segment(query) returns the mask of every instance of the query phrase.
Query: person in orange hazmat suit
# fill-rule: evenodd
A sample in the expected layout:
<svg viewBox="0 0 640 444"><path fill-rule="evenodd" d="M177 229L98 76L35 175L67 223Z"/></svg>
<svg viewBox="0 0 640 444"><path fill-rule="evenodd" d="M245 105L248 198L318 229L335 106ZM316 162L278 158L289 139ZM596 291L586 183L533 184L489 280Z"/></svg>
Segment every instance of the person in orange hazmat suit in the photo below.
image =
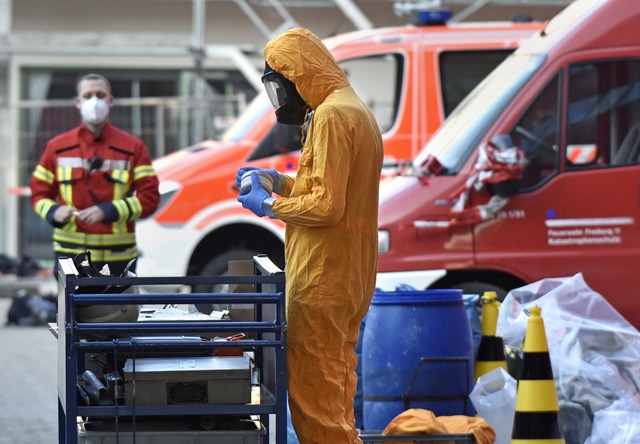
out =
<svg viewBox="0 0 640 444"><path fill-rule="evenodd" d="M361 442L356 429L353 409L357 378L355 371L357 360L355 351L361 322L367 311L374 293L377 259L377 220L379 183L383 157L382 137L374 116L353 90L344 72L320 39L307 29L296 28L287 31L268 42L264 50L265 64L263 83L276 110L277 120L281 123L308 125L295 179L273 170L262 170L272 176L274 193L282 197L275 198L264 189L256 172L251 172L252 188L237 197L242 205L256 214L282 220L286 225L285 245L288 337L288 392L292 423L301 444L348 444ZM238 187L245 172L256 168L244 167L239 169L236 179Z"/></svg>

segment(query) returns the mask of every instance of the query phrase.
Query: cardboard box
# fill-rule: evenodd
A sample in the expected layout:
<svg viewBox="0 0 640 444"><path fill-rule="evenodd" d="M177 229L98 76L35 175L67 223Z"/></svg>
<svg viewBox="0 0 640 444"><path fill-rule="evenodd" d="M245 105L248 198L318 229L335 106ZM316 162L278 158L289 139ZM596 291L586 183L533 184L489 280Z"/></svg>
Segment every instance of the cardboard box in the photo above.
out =
<svg viewBox="0 0 640 444"><path fill-rule="evenodd" d="M249 355L239 356L179 357L169 358L149 358L127 359L124 366L125 401L127 405L209 404L243 404L251 402L251 364Z"/></svg>
<svg viewBox="0 0 640 444"><path fill-rule="evenodd" d="M252 322L256 320L255 311L255 304L229 304L228 307L230 320L234 322ZM254 265L253 260L237 260L228 262L228 275L235 276L252 276L254 273ZM229 284L229 293L252 293L256 291L254 284Z"/></svg>

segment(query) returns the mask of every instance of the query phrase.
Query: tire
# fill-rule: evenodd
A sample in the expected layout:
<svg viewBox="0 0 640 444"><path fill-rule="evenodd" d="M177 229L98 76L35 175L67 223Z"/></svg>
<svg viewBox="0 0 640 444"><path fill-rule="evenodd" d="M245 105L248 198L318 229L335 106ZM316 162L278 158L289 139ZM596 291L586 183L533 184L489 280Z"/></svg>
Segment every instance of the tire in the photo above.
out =
<svg viewBox="0 0 640 444"><path fill-rule="evenodd" d="M228 262L235 260L245 260L250 259L259 253L253 250L245 249L234 249L225 252L211 259L200 271L199 276L223 276L227 274L228 270ZM192 293L224 293L228 292L228 285L206 285L201 284L192 286ZM222 310L227 309L227 305L213 304L195 304L196 308L202 313L209 314L214 310Z"/></svg>
<svg viewBox="0 0 640 444"><path fill-rule="evenodd" d="M463 290L463 294L477 294L481 296L486 291L493 291L497 293L497 299L502 302L509 291L497 285L479 281L472 281L470 282L464 282L453 286L450 288L458 288Z"/></svg>

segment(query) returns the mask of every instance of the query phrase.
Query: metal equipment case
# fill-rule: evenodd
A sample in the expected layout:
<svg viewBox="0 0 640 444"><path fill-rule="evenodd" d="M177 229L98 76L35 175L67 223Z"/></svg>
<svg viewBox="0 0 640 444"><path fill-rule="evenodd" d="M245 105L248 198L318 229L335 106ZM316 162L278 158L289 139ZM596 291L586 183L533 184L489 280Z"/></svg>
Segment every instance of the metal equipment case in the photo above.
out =
<svg viewBox="0 0 640 444"><path fill-rule="evenodd" d="M126 359L124 367L125 400L127 405L154 405L195 403L204 404L243 404L251 402L250 359L246 354L242 356L226 356L163 358Z"/></svg>
<svg viewBox="0 0 640 444"><path fill-rule="evenodd" d="M451 444L455 443L466 444L473 444L473 434L413 434L391 435L384 435L379 432L374 432L368 431L360 435L361 438L364 444L391 443L406 443L410 442L416 444Z"/></svg>
<svg viewBox="0 0 640 444"><path fill-rule="evenodd" d="M191 430L183 428L171 421L167 424L165 419L166 426L156 423L145 423L136 425L135 444L206 444L210 443L223 444L260 444L266 436L266 430L260 423L246 422L246 426L230 430ZM112 424L89 424L78 432L78 444L134 444L133 438L132 427L124 427L124 431L116 433Z"/></svg>

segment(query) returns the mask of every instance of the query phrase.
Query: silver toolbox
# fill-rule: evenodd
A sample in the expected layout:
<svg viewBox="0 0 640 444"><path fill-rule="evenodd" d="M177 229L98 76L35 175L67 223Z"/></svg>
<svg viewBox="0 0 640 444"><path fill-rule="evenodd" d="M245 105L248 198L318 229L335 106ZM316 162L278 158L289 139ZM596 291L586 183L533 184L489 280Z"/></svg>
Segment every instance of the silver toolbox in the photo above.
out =
<svg viewBox="0 0 640 444"><path fill-rule="evenodd" d="M113 423L90 422L79 425L78 436L78 444L199 444L259 444L264 442L266 430L261 423L249 421L239 421L234 424L228 424L221 429L204 430L193 427L183 418L168 418L161 420L145 421L139 420L134 429L132 424L122 422L117 425Z"/></svg>
<svg viewBox="0 0 640 444"><path fill-rule="evenodd" d="M177 357L173 358L147 358L127 359L124 366L125 399L126 405L217 404L243 404L251 402L251 386L250 382L251 366L250 357L245 354L240 356Z"/></svg>

